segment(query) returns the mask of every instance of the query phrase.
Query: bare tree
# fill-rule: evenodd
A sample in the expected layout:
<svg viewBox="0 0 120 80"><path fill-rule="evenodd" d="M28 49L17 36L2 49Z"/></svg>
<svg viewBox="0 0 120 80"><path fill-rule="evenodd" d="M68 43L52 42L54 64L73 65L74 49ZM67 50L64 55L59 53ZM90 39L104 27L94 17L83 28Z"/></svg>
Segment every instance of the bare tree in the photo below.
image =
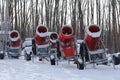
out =
<svg viewBox="0 0 120 80"><path fill-rule="evenodd" d="M84 27L83 18L83 14L81 6L81 2L82 1L78 0L78 8L79 10L78 9L79 13L80 27L80 38L82 38L83 40L84 36Z"/></svg>
<svg viewBox="0 0 120 80"><path fill-rule="evenodd" d="M33 37L35 33L35 30L38 24L44 24L48 27L49 31L55 31L59 33L60 29L63 25L68 24L72 25L73 28L75 32L77 39L84 39L84 33L85 27L91 24L96 24L96 23L102 27L103 31L102 36L101 36L104 41L106 47L108 47L110 53L120 51L120 9L120 0L78 0L7 0L9 1L7 6L9 6L8 9L8 17L11 23L12 27L12 29L16 29L19 30L23 40L27 37ZM6 2L6 0L1 0L0 6L0 10L1 22L5 20L5 9L6 5L4 5Z"/></svg>

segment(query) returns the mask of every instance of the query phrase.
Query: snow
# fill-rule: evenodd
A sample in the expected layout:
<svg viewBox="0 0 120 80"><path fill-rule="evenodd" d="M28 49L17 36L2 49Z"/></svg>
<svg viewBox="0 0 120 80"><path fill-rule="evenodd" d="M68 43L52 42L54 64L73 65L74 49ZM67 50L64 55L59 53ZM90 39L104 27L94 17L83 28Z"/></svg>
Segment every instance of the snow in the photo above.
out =
<svg viewBox="0 0 120 80"><path fill-rule="evenodd" d="M27 40L23 42L22 47L23 48L30 46L32 46L32 40Z"/></svg>
<svg viewBox="0 0 120 80"><path fill-rule="evenodd" d="M28 46L30 47L26 47L22 50L21 55L25 55L25 51L27 54L31 54L29 53L32 52L32 46Z"/></svg>
<svg viewBox="0 0 120 80"><path fill-rule="evenodd" d="M25 38L25 41L32 41L33 38L29 37L30 38Z"/></svg>
<svg viewBox="0 0 120 80"><path fill-rule="evenodd" d="M36 33L37 34L42 37L44 37L48 36L48 28L44 25L41 24L37 26ZM41 26L46 28L47 30L47 31L43 33L44 32L39 33L41 32L38 32L38 28L41 27Z"/></svg>
<svg viewBox="0 0 120 80"><path fill-rule="evenodd" d="M4 35L5 33L8 34L10 33L10 31L6 32L4 30L0 30L0 34Z"/></svg>
<svg viewBox="0 0 120 80"><path fill-rule="evenodd" d="M63 61L59 62L59 65L55 65L55 66L49 64L51 63L45 60L41 62L42 61L38 61L38 59L35 59L34 63L31 61L27 61L23 59L25 58L21 57L19 58L21 59L11 59L5 58L4 60L0 60L0 80L120 80L120 65L116 66L116 69L113 69L113 66L109 66L101 65L95 67L97 68L93 68L93 66L91 65L87 65L86 69L84 70L79 70L75 67L77 66L71 62L69 65L67 61Z"/></svg>
<svg viewBox="0 0 120 80"><path fill-rule="evenodd" d="M12 41L16 41L21 38L20 37L18 30L17 32L17 30L14 30L10 31L9 39ZM16 38L15 35L13 39L13 36L10 35L13 33L16 32L14 33L18 35Z"/></svg>
<svg viewBox="0 0 120 80"><path fill-rule="evenodd" d="M112 54L116 56L116 57L120 57L120 52Z"/></svg>
<svg viewBox="0 0 120 80"><path fill-rule="evenodd" d="M90 36L95 38L100 37L102 30L102 28L100 26L92 24L93 25L91 25L87 27L86 28L86 32L87 34L85 35L89 34ZM100 31L96 32L94 32L94 33L89 30L89 27L90 27L93 26L99 27Z"/></svg>

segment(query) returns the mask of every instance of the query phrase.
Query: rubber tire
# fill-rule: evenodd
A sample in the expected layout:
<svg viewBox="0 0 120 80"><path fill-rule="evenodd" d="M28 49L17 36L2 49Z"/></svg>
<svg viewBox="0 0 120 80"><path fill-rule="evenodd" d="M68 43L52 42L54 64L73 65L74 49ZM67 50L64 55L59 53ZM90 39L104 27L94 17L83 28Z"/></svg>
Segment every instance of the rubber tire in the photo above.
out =
<svg viewBox="0 0 120 80"><path fill-rule="evenodd" d="M61 55L60 47L60 43L57 39L56 43L57 45L57 58L60 59Z"/></svg>
<svg viewBox="0 0 120 80"><path fill-rule="evenodd" d="M19 56L11 56L12 58L19 59Z"/></svg>
<svg viewBox="0 0 120 80"><path fill-rule="evenodd" d="M39 57L39 61L42 61L44 59L40 58Z"/></svg>
<svg viewBox="0 0 120 80"><path fill-rule="evenodd" d="M77 68L80 70L84 70L84 64L82 63L77 63Z"/></svg>
<svg viewBox="0 0 120 80"><path fill-rule="evenodd" d="M26 61L30 61L31 59L31 55L26 55Z"/></svg>
<svg viewBox="0 0 120 80"><path fill-rule="evenodd" d="M32 51L35 56L37 53L36 48L36 44L35 39L32 39Z"/></svg>
<svg viewBox="0 0 120 80"><path fill-rule="evenodd" d="M4 54L0 54L0 59L4 59Z"/></svg>
<svg viewBox="0 0 120 80"><path fill-rule="evenodd" d="M51 65L55 65L55 59L51 59L51 61L50 59Z"/></svg>
<svg viewBox="0 0 120 80"><path fill-rule="evenodd" d="M120 64L120 59L114 55L113 54L114 65L116 65Z"/></svg>

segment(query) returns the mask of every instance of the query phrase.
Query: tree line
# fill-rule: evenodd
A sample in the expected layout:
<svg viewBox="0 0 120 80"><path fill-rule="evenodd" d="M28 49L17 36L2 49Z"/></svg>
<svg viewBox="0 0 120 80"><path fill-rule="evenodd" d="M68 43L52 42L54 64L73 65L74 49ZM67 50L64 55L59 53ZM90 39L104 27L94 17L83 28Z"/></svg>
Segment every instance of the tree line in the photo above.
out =
<svg viewBox="0 0 120 80"><path fill-rule="evenodd" d="M101 37L105 45L109 50L110 53L116 52L120 51L120 0L0 0L0 18L1 22L5 20L6 18L11 24L11 29L15 29L19 31L23 40L27 37L32 37L34 36L37 25L41 24L45 24L48 28L49 31L55 31L59 33L60 29L63 25L68 24L72 25L73 29L74 29L75 35L77 39L84 39L85 31L85 27L90 25L91 24L96 24L102 27L103 31ZM6 8L7 6L7 10L6 12Z"/></svg>

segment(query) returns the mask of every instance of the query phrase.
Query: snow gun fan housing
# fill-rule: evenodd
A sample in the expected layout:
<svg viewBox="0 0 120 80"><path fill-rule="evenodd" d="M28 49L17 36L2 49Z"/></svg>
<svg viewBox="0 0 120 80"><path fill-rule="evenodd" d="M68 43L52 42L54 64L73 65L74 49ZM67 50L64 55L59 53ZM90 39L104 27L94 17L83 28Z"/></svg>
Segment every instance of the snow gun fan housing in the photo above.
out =
<svg viewBox="0 0 120 80"><path fill-rule="evenodd" d="M9 36L10 42L10 46L13 47L17 47L21 46L21 41L20 36L18 31L14 30L10 32Z"/></svg>
<svg viewBox="0 0 120 80"><path fill-rule="evenodd" d="M47 44L48 40L47 39L48 35L48 31L47 27L43 25L39 25L36 30L36 34L35 37L37 46L38 45L42 45Z"/></svg>
<svg viewBox="0 0 120 80"><path fill-rule="evenodd" d="M58 47L56 46L56 42L58 38L58 34L56 32L52 32L50 35L50 41L52 46L50 47L54 48Z"/></svg>
<svg viewBox="0 0 120 80"><path fill-rule="evenodd" d="M60 39L61 41L65 41L67 39L72 39L73 37L73 28L70 26L66 25L62 27L60 34Z"/></svg>
<svg viewBox="0 0 120 80"><path fill-rule="evenodd" d="M87 27L86 30L85 40L88 48L91 52L92 51L99 49L100 39L101 31L102 31L101 27L100 27L96 25L91 25Z"/></svg>
<svg viewBox="0 0 120 80"><path fill-rule="evenodd" d="M64 58L65 57L71 57L75 55L76 47L75 49L74 42L73 29L71 26L66 25L64 26L63 26L59 35L60 36L61 46Z"/></svg>

